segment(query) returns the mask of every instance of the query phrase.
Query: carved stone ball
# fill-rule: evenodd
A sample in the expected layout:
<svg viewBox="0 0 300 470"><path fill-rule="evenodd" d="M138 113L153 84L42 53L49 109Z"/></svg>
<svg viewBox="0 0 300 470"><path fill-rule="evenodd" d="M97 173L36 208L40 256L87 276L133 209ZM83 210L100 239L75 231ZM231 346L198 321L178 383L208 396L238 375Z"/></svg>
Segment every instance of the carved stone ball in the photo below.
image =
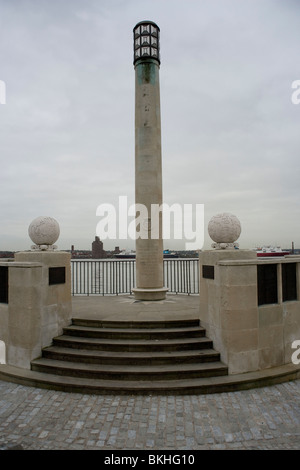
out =
<svg viewBox="0 0 300 470"><path fill-rule="evenodd" d="M213 216L209 222L208 227L208 231L209 235L214 242L219 243L234 243L239 237L241 233L241 225L239 219L235 215L228 213L221 213Z"/></svg>
<svg viewBox="0 0 300 470"><path fill-rule="evenodd" d="M33 242L37 245L52 245L56 242L59 237L60 233L60 228L58 222L54 218L46 216L40 216L33 220L28 228L28 232L29 236Z"/></svg>

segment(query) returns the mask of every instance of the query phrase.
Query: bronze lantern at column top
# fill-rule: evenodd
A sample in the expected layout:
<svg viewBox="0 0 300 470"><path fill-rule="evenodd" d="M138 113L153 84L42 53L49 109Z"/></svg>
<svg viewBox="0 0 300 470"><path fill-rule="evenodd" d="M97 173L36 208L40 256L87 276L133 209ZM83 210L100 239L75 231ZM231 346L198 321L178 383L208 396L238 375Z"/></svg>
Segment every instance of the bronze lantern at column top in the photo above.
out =
<svg viewBox="0 0 300 470"><path fill-rule="evenodd" d="M160 64L160 56L159 43L160 29L154 22L150 21L141 21L135 26L133 30L134 42L134 64L139 60L147 59L151 58L157 60Z"/></svg>

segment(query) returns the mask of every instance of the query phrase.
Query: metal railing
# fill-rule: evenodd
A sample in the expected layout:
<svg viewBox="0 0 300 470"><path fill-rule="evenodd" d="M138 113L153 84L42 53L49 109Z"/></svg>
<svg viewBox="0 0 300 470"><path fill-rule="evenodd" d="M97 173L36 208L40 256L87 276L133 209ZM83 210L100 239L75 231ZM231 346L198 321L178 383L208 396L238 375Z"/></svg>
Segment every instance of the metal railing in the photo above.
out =
<svg viewBox="0 0 300 470"><path fill-rule="evenodd" d="M100 259L96 260L84 259L79 260L73 259L71 262L72 286L72 295L107 295L130 294L135 286L136 268L135 259ZM168 288L170 293L199 294L199 260L196 258L188 258L186 259L178 258L172 259L164 259L164 285Z"/></svg>

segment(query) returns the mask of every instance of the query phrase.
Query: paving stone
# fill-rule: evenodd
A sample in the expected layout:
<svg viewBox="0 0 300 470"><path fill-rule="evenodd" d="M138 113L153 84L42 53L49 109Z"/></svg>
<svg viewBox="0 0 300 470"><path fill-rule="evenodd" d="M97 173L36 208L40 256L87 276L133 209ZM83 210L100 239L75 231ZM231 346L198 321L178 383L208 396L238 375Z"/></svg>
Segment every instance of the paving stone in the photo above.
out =
<svg viewBox="0 0 300 470"><path fill-rule="evenodd" d="M0 381L0 450L20 445L24 450L84 449L172 449L184 450L219 449L300 449L300 380L291 382L257 389L209 395L175 396L120 396L110 395L104 396L84 395L37 389Z"/></svg>

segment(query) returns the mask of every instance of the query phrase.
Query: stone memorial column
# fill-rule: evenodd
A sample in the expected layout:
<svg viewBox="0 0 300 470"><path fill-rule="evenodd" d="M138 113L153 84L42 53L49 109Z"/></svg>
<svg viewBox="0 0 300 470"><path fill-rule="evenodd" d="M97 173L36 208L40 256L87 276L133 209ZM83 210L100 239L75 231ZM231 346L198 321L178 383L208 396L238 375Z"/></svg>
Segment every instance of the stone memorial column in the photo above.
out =
<svg viewBox="0 0 300 470"><path fill-rule="evenodd" d="M136 287L133 291L136 299L141 300L161 300L165 298L167 290L164 286L163 263L162 212L153 212L153 205L162 206L162 178L161 145L160 95L159 78L160 57L159 52L159 27L151 21L144 21L137 24L133 30L134 36L135 97L135 193L137 233L136 244ZM146 209L145 212L139 205Z"/></svg>

